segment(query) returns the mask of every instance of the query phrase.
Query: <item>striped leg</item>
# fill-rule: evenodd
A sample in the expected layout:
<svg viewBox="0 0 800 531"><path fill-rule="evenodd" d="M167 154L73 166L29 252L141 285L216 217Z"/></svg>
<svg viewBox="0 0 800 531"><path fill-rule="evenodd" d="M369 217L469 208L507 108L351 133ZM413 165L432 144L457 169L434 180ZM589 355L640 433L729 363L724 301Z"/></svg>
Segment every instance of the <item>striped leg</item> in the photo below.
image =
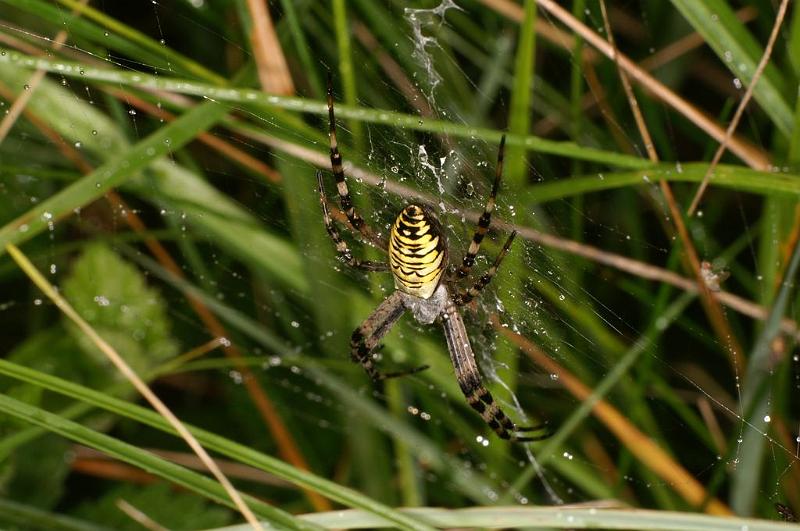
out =
<svg viewBox="0 0 800 531"><path fill-rule="evenodd" d="M372 354L379 346L380 341L403 314L405 310L403 299L403 292L396 291L386 298L366 320L353 332L351 339L351 355L353 360L359 362L373 381L377 381L412 374L427 369L426 365L407 370L389 373L380 373L374 365Z"/></svg>
<svg viewBox="0 0 800 531"><path fill-rule="evenodd" d="M461 305L467 304L480 294L481 291L486 287L497 272L504 258L509 251L516 235L517 231L512 232L492 265L487 272L483 275L468 289L459 293L455 297L456 304Z"/></svg>
<svg viewBox="0 0 800 531"><path fill-rule="evenodd" d="M488 390L483 384L463 321L454 302L449 302L442 315L442 319L446 340L459 385L470 406L477 411L488 425L502 438L517 442L526 442L540 440L550 436L549 432L532 436L518 434L521 432L528 432L546 430L546 425L541 425L530 427L517 427L505 414L497 404Z"/></svg>
<svg viewBox="0 0 800 531"><path fill-rule="evenodd" d="M340 199L341 207L352 226L357 230L369 237L364 219L357 213L353 204L345 178L343 167L342 157L338 149L338 143L336 133L336 126L334 112L334 104L332 84L332 78L329 72L328 76L327 93L327 101L329 117L330 158L333 173L336 181L338 194Z"/></svg>
<svg viewBox="0 0 800 531"><path fill-rule="evenodd" d="M468 250L463 259L462 264L457 271L457 278L463 278L467 276L474 263L480 248L481 243L487 233L491 220L491 216L495 207L496 199L503 170L503 166L505 145L505 135L503 135L500 143L496 168L496 174L491 193L488 199L483 213L480 218Z"/></svg>
<svg viewBox="0 0 800 531"><path fill-rule="evenodd" d="M322 172L319 169L316 174L318 182L318 186L324 222L327 232L331 238L341 259L350 266L367 271L379 272L388 270L388 264L384 262L367 261L363 261L354 257L346 242L342 239L328 210L326 194L325 194L322 176Z"/></svg>

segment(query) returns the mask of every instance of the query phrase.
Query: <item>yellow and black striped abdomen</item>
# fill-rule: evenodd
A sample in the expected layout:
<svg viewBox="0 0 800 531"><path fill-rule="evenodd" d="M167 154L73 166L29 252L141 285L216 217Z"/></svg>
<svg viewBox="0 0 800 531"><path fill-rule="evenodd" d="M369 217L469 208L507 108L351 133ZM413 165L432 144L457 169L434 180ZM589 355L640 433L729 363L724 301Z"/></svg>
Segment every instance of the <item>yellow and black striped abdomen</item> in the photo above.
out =
<svg viewBox="0 0 800 531"><path fill-rule="evenodd" d="M438 221L432 213L416 205L408 205L397 217L392 227L389 242L389 261L397 289L420 298L427 299L433 294L447 265L446 243Z"/></svg>

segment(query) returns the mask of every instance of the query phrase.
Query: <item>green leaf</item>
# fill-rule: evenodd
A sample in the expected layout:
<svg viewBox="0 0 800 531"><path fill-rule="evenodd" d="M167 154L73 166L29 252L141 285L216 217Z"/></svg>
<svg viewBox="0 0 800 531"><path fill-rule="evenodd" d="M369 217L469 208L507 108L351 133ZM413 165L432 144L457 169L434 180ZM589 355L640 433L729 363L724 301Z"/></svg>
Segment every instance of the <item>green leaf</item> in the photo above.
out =
<svg viewBox="0 0 800 531"><path fill-rule="evenodd" d="M100 522L121 531L141 531L141 525L120 509L117 504L121 499L141 511L154 521L168 529L189 531L229 525L233 519L233 512L211 504L199 497L185 492L177 491L165 482L148 485L122 484L109 490L96 500L83 503L76 510L74 515L87 520Z"/></svg>
<svg viewBox="0 0 800 531"><path fill-rule="evenodd" d="M48 509L54 508L65 493L64 483L70 472L69 453L69 444L61 438L52 435L48 435L19 448L11 457L0 464L3 470L0 481L0 492L7 498L21 502L33 507Z"/></svg>
<svg viewBox="0 0 800 531"><path fill-rule="evenodd" d="M125 358L135 372L141 374L168 359L178 354L178 347L171 335L165 302L156 290L148 286L143 275L133 266L123 260L106 245L102 243L87 245L79 258L74 262L71 273L63 282L63 290L65 297L80 315ZM108 364L107 359L91 341L73 325L67 327L85 352L95 357L98 363Z"/></svg>

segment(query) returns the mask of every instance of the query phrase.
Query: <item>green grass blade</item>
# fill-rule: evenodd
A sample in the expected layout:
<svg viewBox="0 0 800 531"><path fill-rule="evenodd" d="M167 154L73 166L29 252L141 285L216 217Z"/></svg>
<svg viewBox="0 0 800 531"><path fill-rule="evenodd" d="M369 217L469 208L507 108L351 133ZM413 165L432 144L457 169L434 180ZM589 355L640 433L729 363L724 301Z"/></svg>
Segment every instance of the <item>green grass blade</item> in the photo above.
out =
<svg viewBox="0 0 800 531"><path fill-rule="evenodd" d="M271 109L281 109L327 116L327 105L323 102L300 98L269 95L257 90L225 88L190 81L112 69L100 69L82 64L29 56L0 48L0 65L11 64L30 69L40 69L66 76L104 83L134 86L144 89L158 90L200 96L217 101L226 101L243 105L259 104ZM492 129L468 126L440 120L422 119L417 116L382 110L336 105L337 117L417 131L422 131L467 138L477 138L494 145L498 144L503 133ZM649 161L636 157L579 145L568 141L554 141L530 135L509 134L507 140L508 146L520 146L528 150L601 163L614 167L631 168L646 168L652 166Z"/></svg>
<svg viewBox="0 0 800 531"><path fill-rule="evenodd" d="M98 198L108 191L123 184L150 163L191 141L198 133L210 127L230 110L226 106L211 102L199 106L172 122L159 129L124 153L106 163L92 172L30 209L21 216L0 228L0 249L4 252L5 246L9 243L17 244L33 237L48 228L49 224L70 214L76 209L84 206Z"/></svg>
<svg viewBox="0 0 800 531"><path fill-rule="evenodd" d="M49 531L112 531L111 528L101 526L69 516L48 512L38 508L25 505L11 500L0 498L0 523L11 526L11 529L45 529Z"/></svg>
<svg viewBox="0 0 800 531"><path fill-rule="evenodd" d="M727 2L723 0L672 0L672 4L679 9L695 30L703 36L707 44L711 46L725 66L731 70L745 85L749 85L757 65L763 54L763 49L737 17ZM768 64L763 75L756 84L753 96L785 137L790 137L793 129L792 112L785 98L787 82L775 66Z"/></svg>
<svg viewBox="0 0 800 531"><path fill-rule="evenodd" d="M353 490L305 471L297 469L284 462L209 432L186 424L186 426L204 447L243 463L263 470L300 486L317 491L324 496L350 507L359 508L379 515L405 529L430 529L425 524L395 511ZM170 424L155 412L59 378L0 359L0 373L94 405L94 406L134 420L171 434L176 435ZM97 448L110 454L110 449L125 444L102 434L98 434L53 414L44 412L54 424L43 421L35 423L49 429L62 422L69 428L62 435L76 431L83 434L85 429L90 432L87 436L105 441L110 438L109 447ZM36 408L22 404L18 410L11 405L6 409L0 401L0 410L16 416L23 416ZM227 495L220 488L221 498L229 502ZM256 511L256 507L248 499L248 503ZM133 450L150 455L133 447ZM118 452L111 454L119 458ZM218 485L210 480L213 485Z"/></svg>
<svg viewBox="0 0 800 531"><path fill-rule="evenodd" d="M123 37L156 56L161 57L169 66L170 71L176 67L201 79L220 85L228 84L228 79L209 70L202 65L176 52L172 49L123 23L77 0L56 0L69 9L81 12L80 16L93 21L112 32Z"/></svg>
<svg viewBox="0 0 800 531"><path fill-rule="evenodd" d="M186 488L224 505L236 508L221 485L213 480L167 461L139 448L71 421L39 408L24 403L5 395L0 394L0 411L12 417L47 429L62 436L100 451ZM308 530L320 529L317 525L301 521L285 512L270 506L250 496L243 496L256 515L276 525L283 526L289 529Z"/></svg>
<svg viewBox="0 0 800 531"><path fill-rule="evenodd" d="M594 175L580 176L547 182L528 187L524 192L531 201L546 202L629 186L654 186L660 179L672 182L701 182L708 165L704 163L691 163L678 166L670 165L662 165L656 168L626 172L600 173ZM764 172L739 166L718 165L711 183L715 186L739 191L765 195L778 195L795 199L800 196L800 175L781 173Z"/></svg>
<svg viewBox="0 0 800 531"><path fill-rule="evenodd" d="M485 507L461 509L419 508L404 509L403 512L423 517L438 527L448 529L455 528L508 529L515 528L538 529L604 529L658 531L740 531L747 530L770 531L786 531L798 528L796 524L738 517L717 517L696 513L690 513L636 509L608 509L596 508L507 506L503 507ZM342 529L372 529L381 527L381 522L369 514L356 511L337 511L326 513L307 514L301 517L327 527ZM212 531L248 531L247 527L241 525L221 528Z"/></svg>
<svg viewBox="0 0 800 531"><path fill-rule="evenodd" d="M741 403L745 426L743 438L739 452L748 458L740 460L733 472L732 491L731 495L733 508L738 514L749 515L753 513L757 498L760 494L761 477L770 419L768 417L771 405L768 387L774 377L772 341L780 334L780 323L785 313L796 282L796 277L800 263L800 242L796 242L786 274L767 320L750 356L742 390Z"/></svg>

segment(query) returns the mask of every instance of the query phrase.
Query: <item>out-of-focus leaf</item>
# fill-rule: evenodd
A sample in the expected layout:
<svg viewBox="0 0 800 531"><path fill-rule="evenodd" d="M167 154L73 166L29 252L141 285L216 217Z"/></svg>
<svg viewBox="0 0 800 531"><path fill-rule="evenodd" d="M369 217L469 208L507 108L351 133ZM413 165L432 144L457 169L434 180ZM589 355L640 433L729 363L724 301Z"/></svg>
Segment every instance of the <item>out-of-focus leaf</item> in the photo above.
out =
<svg viewBox="0 0 800 531"><path fill-rule="evenodd" d="M7 460L0 464L0 495L39 508L50 509L54 507L64 494L64 482L70 471L69 461L67 457L69 445L64 439L50 435L38 439L20 448Z"/></svg>
<svg viewBox="0 0 800 531"><path fill-rule="evenodd" d="M177 344L171 336L165 303L159 293L147 285L143 276L131 265L123 260L105 244L97 243L86 247L80 258L75 261L71 274L63 283L64 295L83 318L105 339L121 353L134 370L140 373L177 354L178 350ZM101 363L107 363L105 357L90 340L75 327L69 324L69 329L84 351L94 356Z"/></svg>
<svg viewBox="0 0 800 531"><path fill-rule="evenodd" d="M141 531L142 527L119 509L117 502L123 500L144 513L152 520L169 529L178 530L192 530L216 527L231 523L233 514L227 509L214 505L199 497L185 492L177 492L164 482L150 485L140 485L124 484L109 490L96 501L84 503L76 509L76 515L87 520L101 522L119 531Z"/></svg>

